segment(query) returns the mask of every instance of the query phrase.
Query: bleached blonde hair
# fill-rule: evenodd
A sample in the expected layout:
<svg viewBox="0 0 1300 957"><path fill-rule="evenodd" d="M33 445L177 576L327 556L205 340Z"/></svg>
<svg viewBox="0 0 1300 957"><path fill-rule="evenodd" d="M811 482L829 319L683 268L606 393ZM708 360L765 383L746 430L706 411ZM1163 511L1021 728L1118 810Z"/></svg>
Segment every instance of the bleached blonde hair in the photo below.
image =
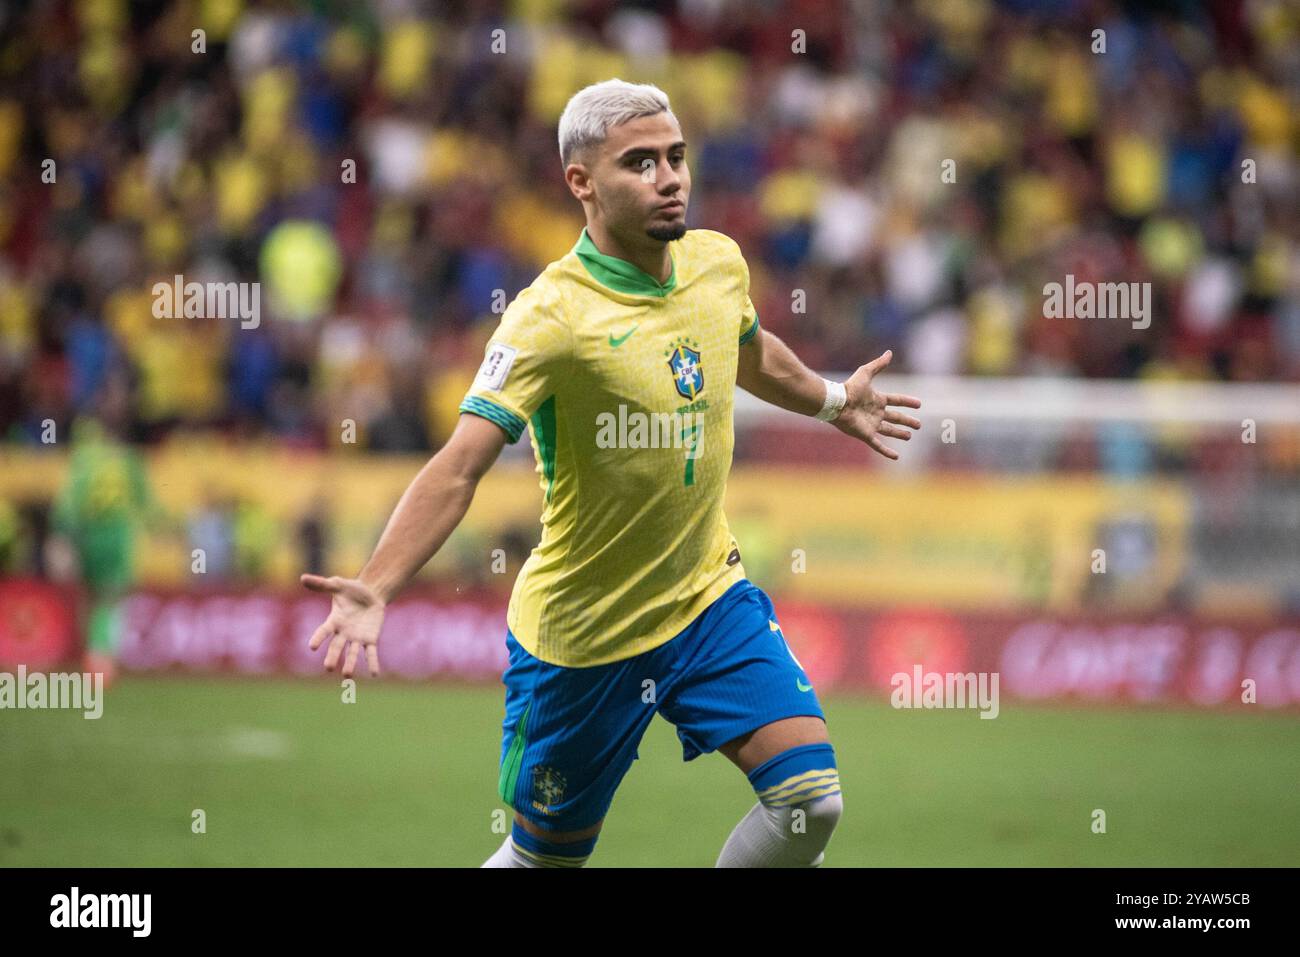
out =
<svg viewBox="0 0 1300 957"><path fill-rule="evenodd" d="M610 128L638 118L666 112L672 115L668 97L662 90L651 84L635 84L614 78L584 87L570 98L559 120L558 134L559 148L562 164L566 166L572 161L575 152L604 142Z"/></svg>

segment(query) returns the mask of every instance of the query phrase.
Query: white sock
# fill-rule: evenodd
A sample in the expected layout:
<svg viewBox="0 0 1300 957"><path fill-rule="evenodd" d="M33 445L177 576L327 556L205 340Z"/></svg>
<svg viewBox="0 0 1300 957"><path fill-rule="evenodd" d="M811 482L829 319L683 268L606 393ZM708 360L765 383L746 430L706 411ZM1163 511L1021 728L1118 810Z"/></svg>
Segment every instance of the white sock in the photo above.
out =
<svg viewBox="0 0 1300 957"><path fill-rule="evenodd" d="M511 835L507 834L505 842L481 867L486 868L536 868L541 866L519 854L513 842Z"/></svg>
<svg viewBox="0 0 1300 957"><path fill-rule="evenodd" d="M716 867L819 867L824 859L824 849L842 811L842 799L839 792L793 806L771 807L758 802L737 825L723 846Z"/></svg>

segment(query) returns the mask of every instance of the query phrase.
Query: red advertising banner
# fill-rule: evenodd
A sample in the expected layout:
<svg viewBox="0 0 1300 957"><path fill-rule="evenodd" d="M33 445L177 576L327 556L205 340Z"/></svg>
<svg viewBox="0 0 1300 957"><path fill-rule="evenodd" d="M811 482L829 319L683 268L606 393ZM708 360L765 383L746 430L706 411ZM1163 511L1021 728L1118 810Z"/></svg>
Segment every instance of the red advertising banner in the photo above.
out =
<svg viewBox="0 0 1300 957"><path fill-rule="evenodd" d="M328 597L306 594L291 596L262 592L201 594L144 592L132 595L125 605L125 629L119 660L125 669L202 671L229 670L251 674L287 673L320 674L326 648L311 651L307 644L314 630L326 619L330 605ZM474 679L499 678L507 665L504 606L480 597L463 598L411 595L392 604L386 611L381 644L381 668L386 673L411 680L444 676Z"/></svg>
<svg viewBox="0 0 1300 957"><path fill-rule="evenodd" d="M899 675L972 673L998 674L1000 693L1014 699L1223 707L1253 703L1268 709L1300 706L1300 620L1263 623L1210 622L1181 617L1113 620L939 612L921 609L845 611L777 599L776 604L786 638L810 678L822 691L863 691L889 695ZM325 650L309 651L307 641L328 612L328 599L314 595L288 596L272 593L172 594L145 592L127 599L122 665L134 670L233 671L250 674L319 674ZM506 664L504 607L498 598L462 594L414 594L397 601L386 613L380 660L386 674L412 680L446 677L498 681Z"/></svg>
<svg viewBox="0 0 1300 957"><path fill-rule="evenodd" d="M21 664L32 670L46 669L70 659L78 647L74 595L69 589L35 578L0 579L0 668L15 668Z"/></svg>

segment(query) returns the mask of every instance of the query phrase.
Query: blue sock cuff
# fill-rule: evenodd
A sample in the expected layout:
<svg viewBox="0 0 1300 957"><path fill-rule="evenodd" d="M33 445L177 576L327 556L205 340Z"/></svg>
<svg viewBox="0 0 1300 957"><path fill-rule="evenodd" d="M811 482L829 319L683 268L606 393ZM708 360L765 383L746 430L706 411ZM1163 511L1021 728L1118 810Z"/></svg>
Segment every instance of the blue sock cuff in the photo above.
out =
<svg viewBox="0 0 1300 957"><path fill-rule="evenodd" d="M599 835L579 841L562 843L549 841L526 831L517 821L512 824L512 841L523 854L542 863L550 863L568 866L585 861L591 855Z"/></svg>
<svg viewBox="0 0 1300 957"><path fill-rule="evenodd" d="M753 769L747 776L763 804L786 804L839 792L838 773L833 747L827 742L791 747Z"/></svg>

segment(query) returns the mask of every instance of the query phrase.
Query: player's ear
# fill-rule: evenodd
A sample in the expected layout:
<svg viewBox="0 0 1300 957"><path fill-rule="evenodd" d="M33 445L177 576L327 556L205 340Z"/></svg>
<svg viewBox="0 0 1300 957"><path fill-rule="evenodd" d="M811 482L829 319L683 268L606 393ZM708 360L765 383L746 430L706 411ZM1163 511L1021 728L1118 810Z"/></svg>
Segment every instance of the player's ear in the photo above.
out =
<svg viewBox="0 0 1300 957"><path fill-rule="evenodd" d="M587 167L583 162L572 161L565 169L565 180L572 194L581 201L587 201L591 199L593 191L591 184L591 178Z"/></svg>

